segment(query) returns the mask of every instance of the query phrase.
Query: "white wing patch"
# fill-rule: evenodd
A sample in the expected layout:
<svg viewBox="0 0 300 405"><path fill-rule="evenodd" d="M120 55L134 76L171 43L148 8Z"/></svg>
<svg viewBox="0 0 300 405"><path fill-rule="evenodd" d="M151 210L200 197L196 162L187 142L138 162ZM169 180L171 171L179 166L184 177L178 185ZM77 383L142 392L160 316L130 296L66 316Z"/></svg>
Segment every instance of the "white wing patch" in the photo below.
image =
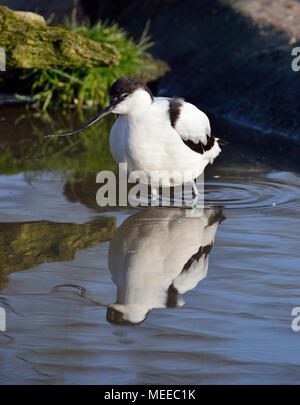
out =
<svg viewBox="0 0 300 405"><path fill-rule="evenodd" d="M180 113L175 125L175 129L184 141L190 140L197 144L198 144L200 140L203 144L207 144L207 135L210 136L211 132L210 123L208 117L194 105L183 101L180 109Z"/></svg>
<svg viewBox="0 0 300 405"><path fill-rule="evenodd" d="M195 106L187 102L182 101L180 109L180 113L176 121L174 128L186 145L188 147L201 155L211 163L213 163L214 159L218 156L221 151L218 143L218 139L215 139L211 133L211 129L209 120L205 113L204 113Z"/></svg>

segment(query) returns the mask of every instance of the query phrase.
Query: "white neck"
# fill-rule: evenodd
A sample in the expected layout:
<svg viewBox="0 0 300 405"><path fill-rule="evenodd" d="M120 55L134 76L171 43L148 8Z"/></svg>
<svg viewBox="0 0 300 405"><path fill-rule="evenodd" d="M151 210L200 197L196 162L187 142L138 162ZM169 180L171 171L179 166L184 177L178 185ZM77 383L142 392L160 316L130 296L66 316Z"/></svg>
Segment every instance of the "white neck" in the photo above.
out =
<svg viewBox="0 0 300 405"><path fill-rule="evenodd" d="M130 95L123 101L116 106L114 112L118 114L124 114L133 116L139 114L143 113L148 110L152 103L151 95L146 91L142 89L139 89Z"/></svg>

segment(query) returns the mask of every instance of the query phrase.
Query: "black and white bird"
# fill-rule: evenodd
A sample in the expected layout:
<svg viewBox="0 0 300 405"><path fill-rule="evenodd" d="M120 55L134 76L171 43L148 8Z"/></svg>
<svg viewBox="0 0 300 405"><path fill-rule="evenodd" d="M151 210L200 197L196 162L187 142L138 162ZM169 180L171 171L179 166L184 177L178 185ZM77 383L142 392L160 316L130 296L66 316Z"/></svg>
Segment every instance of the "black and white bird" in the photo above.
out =
<svg viewBox="0 0 300 405"><path fill-rule="evenodd" d="M198 194L195 180L204 170L208 163L212 163L219 154L221 150L222 141L212 135L209 120L205 113L192 104L187 102L180 98L154 97L147 85L137 77L123 77L114 82L110 90L110 104L93 119L78 129L64 134L48 136L68 136L76 133L92 125L105 116L111 113L119 115L110 132L110 149L113 157L117 163L127 163L128 171L143 171L150 181L152 173L164 173L160 178L161 186L170 186L184 183L192 182L194 193ZM157 193L154 185L152 192ZM164 175L169 172L169 176Z"/></svg>

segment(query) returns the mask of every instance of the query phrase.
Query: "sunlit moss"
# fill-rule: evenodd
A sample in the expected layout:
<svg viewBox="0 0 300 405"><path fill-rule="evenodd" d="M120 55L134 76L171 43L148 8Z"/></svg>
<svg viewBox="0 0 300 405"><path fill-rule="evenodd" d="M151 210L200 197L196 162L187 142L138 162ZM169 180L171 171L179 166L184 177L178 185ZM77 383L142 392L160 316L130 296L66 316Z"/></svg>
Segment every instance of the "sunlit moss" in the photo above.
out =
<svg viewBox="0 0 300 405"><path fill-rule="evenodd" d="M47 69L58 66L67 67L81 66L85 64L90 67L93 66L108 66L117 65L119 61L119 51L111 44L92 41L60 27L51 27L47 26L42 16L32 13L16 12L4 6L0 6L0 44L5 49L7 56L7 68L30 68Z"/></svg>

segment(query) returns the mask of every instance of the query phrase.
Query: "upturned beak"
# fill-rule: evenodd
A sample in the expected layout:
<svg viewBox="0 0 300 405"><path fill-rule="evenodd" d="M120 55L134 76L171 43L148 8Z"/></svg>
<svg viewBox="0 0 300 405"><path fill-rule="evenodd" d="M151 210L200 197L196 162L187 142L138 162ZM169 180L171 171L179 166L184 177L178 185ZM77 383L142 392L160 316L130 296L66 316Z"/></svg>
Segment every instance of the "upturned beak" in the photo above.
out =
<svg viewBox="0 0 300 405"><path fill-rule="evenodd" d="M102 118L112 112L115 106L114 104L110 104L91 120L85 124L81 127L73 131L67 132L68 133L57 134L53 134L45 136L44 138L53 137L53 136L56 137L69 136L79 132L90 126L94 124Z"/></svg>

